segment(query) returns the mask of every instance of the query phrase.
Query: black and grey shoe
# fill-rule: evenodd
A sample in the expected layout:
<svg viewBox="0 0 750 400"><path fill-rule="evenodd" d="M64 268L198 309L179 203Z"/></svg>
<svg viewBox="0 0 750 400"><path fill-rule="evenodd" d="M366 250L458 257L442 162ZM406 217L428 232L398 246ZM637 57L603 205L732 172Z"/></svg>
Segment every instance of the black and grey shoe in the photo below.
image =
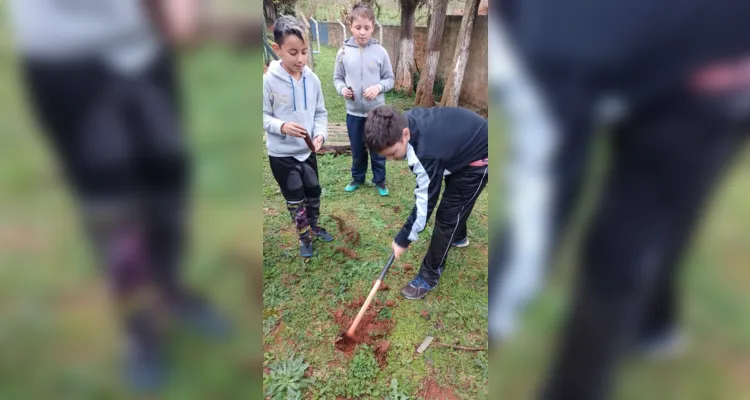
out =
<svg viewBox="0 0 750 400"><path fill-rule="evenodd" d="M311 228L312 235L324 241L325 242L330 242L334 240L334 237L323 228L318 226L318 227Z"/></svg>
<svg viewBox="0 0 750 400"><path fill-rule="evenodd" d="M401 290L401 294L407 299L411 300L420 299L426 296L435 286L432 286L427 283L422 276L418 274L411 282L404 286Z"/></svg>
<svg viewBox="0 0 750 400"><path fill-rule="evenodd" d="M308 238L303 238L299 240L300 246L300 255L303 257L308 258L313 256L313 243L311 237L306 237Z"/></svg>
<svg viewBox="0 0 750 400"><path fill-rule="evenodd" d="M161 346L145 345L136 340L131 340L128 344L125 357L125 380L129 388L136 393L142 395L155 395L162 391L166 384L167 364Z"/></svg>

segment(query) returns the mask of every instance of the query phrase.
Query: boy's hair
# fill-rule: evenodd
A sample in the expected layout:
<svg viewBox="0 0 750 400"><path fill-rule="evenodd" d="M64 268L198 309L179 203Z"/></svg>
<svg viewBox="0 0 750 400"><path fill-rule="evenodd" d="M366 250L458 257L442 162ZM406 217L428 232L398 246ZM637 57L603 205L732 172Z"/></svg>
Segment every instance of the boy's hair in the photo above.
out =
<svg viewBox="0 0 750 400"><path fill-rule="evenodd" d="M408 120L401 112L390 106L384 105L371 110L368 114L365 125L365 141L368 148L372 151L378 152L392 146L401 140L403 136L403 130L408 127Z"/></svg>
<svg viewBox="0 0 750 400"><path fill-rule="evenodd" d="M353 6L351 11L349 14L348 22L350 25L353 23L354 19L358 17L367 19L373 22L374 25L375 19L375 14L372 8L368 5L364 3L358 3Z"/></svg>
<svg viewBox="0 0 750 400"><path fill-rule="evenodd" d="M306 37L305 32L298 20L294 17L290 16L280 16L274 23L273 32L274 40L278 46L282 46L287 36L292 35L296 36L305 43L306 41Z"/></svg>

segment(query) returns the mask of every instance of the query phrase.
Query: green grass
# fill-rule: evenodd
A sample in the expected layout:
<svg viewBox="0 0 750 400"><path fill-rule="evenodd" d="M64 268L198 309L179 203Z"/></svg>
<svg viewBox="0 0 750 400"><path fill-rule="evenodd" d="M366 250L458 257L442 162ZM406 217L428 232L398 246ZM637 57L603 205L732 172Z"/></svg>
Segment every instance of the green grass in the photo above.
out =
<svg viewBox="0 0 750 400"><path fill-rule="evenodd" d="M8 46L4 44L0 78L3 89L0 93L0 157L3 166L0 170L0 384L0 399L121 399L130 398L122 386L119 372L122 343L111 309L105 284L90 258L88 246L81 233L67 186L61 180L53 159L26 108L17 68ZM248 211L261 205L253 197L254 188L259 186L260 174L246 174L252 168L246 153L261 137L248 134L247 127L260 120L244 118L248 108L259 110L260 100L246 101L253 70L259 78L261 54L236 55L215 46L184 57L183 76L190 146L195 156L195 172L191 244L185 265L186 278L196 288L207 295L233 322L237 336L226 343L205 344L190 337L179 336L169 345L174 364L174 378L166 399L251 398L260 391L260 334L252 328L260 318L260 306L248 297L248 276L259 269L259 263L253 267L228 262L227 252L260 255L259 229L253 229Z"/></svg>
<svg viewBox="0 0 750 400"><path fill-rule="evenodd" d="M396 324L388 339L393 343L388 353L387 366L381 370L373 366L372 349L360 348L351 360L334 348L334 340L340 329L334 322L333 313L354 298L366 296L390 252L390 243L413 207L414 177L405 162L387 162L387 177L391 194L381 198L369 182L353 193L345 193L344 188L350 180L351 157L319 157L320 182L323 189L321 224L333 234L338 234L332 215L342 217L361 234L361 244L355 249L360 261L351 260L333 251L337 246L346 246L339 240L329 243L316 242L315 255L308 264L299 255L295 229L273 176L263 148L264 244L263 250L264 322L265 359L270 363L288 359L294 354L303 355L311 367L314 384L306 393L314 398L331 399L338 395L378 399L388 395L395 399L405 393L415 399L427 376L453 390L462 399L486 398L486 364L481 364L482 354L432 347L420 356L413 356L415 348L429 334L444 342L460 341L465 346L487 346L487 193L481 195L468 223L471 247L451 250L447 263L447 270L438 288L422 301L404 301L399 294L400 287L413 278L429 243L432 227L431 223L400 261L395 263L385 281L392 289L377 295L381 301L394 300L396 306L383 309L379 317L392 319ZM337 49L324 46L316 57L316 71L322 82L330 122L344 122L346 114L343 98L335 93L332 80L333 66ZM412 107L413 99L388 92L386 102L401 109ZM414 267L410 273L403 270L406 263ZM422 311L429 314L429 320L421 316Z"/></svg>

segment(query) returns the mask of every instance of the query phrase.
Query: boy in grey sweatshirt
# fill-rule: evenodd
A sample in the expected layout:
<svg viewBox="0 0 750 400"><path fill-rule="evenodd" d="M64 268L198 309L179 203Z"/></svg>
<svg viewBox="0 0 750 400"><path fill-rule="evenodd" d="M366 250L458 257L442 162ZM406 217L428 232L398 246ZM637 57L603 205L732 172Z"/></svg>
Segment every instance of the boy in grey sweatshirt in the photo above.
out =
<svg viewBox="0 0 750 400"><path fill-rule="evenodd" d="M306 65L309 52L305 33L298 21L288 15L275 20L273 50L280 56L280 61L273 61L264 76L263 121L271 170L287 203L287 207L296 226L300 243L300 254L304 257L311 257L313 253L312 238L317 237L327 242L334 240L329 233L318 225L321 189L319 184L317 162L314 151L319 150L327 136L327 115L320 80Z"/></svg>
<svg viewBox="0 0 750 400"><path fill-rule="evenodd" d="M334 74L334 84L337 92L346 99L347 117L347 127L352 153L352 181L344 188L348 193L356 190L364 181L367 170L368 152L365 142L364 128L368 111L385 104L384 93L393 88L395 79L390 59L386 50L375 40L371 38L373 32L375 17L371 7L358 3L352 8L349 21L352 37L345 41L337 56ZM380 195L385 197L389 193L385 183L386 178L385 159L375 152L370 152L369 157L371 161L374 183Z"/></svg>

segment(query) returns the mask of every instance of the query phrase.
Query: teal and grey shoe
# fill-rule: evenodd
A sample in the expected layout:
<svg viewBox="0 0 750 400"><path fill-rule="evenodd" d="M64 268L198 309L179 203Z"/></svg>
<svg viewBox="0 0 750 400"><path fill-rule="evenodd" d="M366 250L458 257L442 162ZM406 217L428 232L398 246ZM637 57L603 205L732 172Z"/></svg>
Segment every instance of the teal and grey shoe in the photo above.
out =
<svg viewBox="0 0 750 400"><path fill-rule="evenodd" d="M345 191L348 192L352 192L358 189L361 184L361 183L354 180L353 180L345 187Z"/></svg>
<svg viewBox="0 0 750 400"><path fill-rule="evenodd" d="M376 187L378 192L380 196L387 196L389 195L389 191L385 184L385 182L381 182L383 183L376 184Z"/></svg>

